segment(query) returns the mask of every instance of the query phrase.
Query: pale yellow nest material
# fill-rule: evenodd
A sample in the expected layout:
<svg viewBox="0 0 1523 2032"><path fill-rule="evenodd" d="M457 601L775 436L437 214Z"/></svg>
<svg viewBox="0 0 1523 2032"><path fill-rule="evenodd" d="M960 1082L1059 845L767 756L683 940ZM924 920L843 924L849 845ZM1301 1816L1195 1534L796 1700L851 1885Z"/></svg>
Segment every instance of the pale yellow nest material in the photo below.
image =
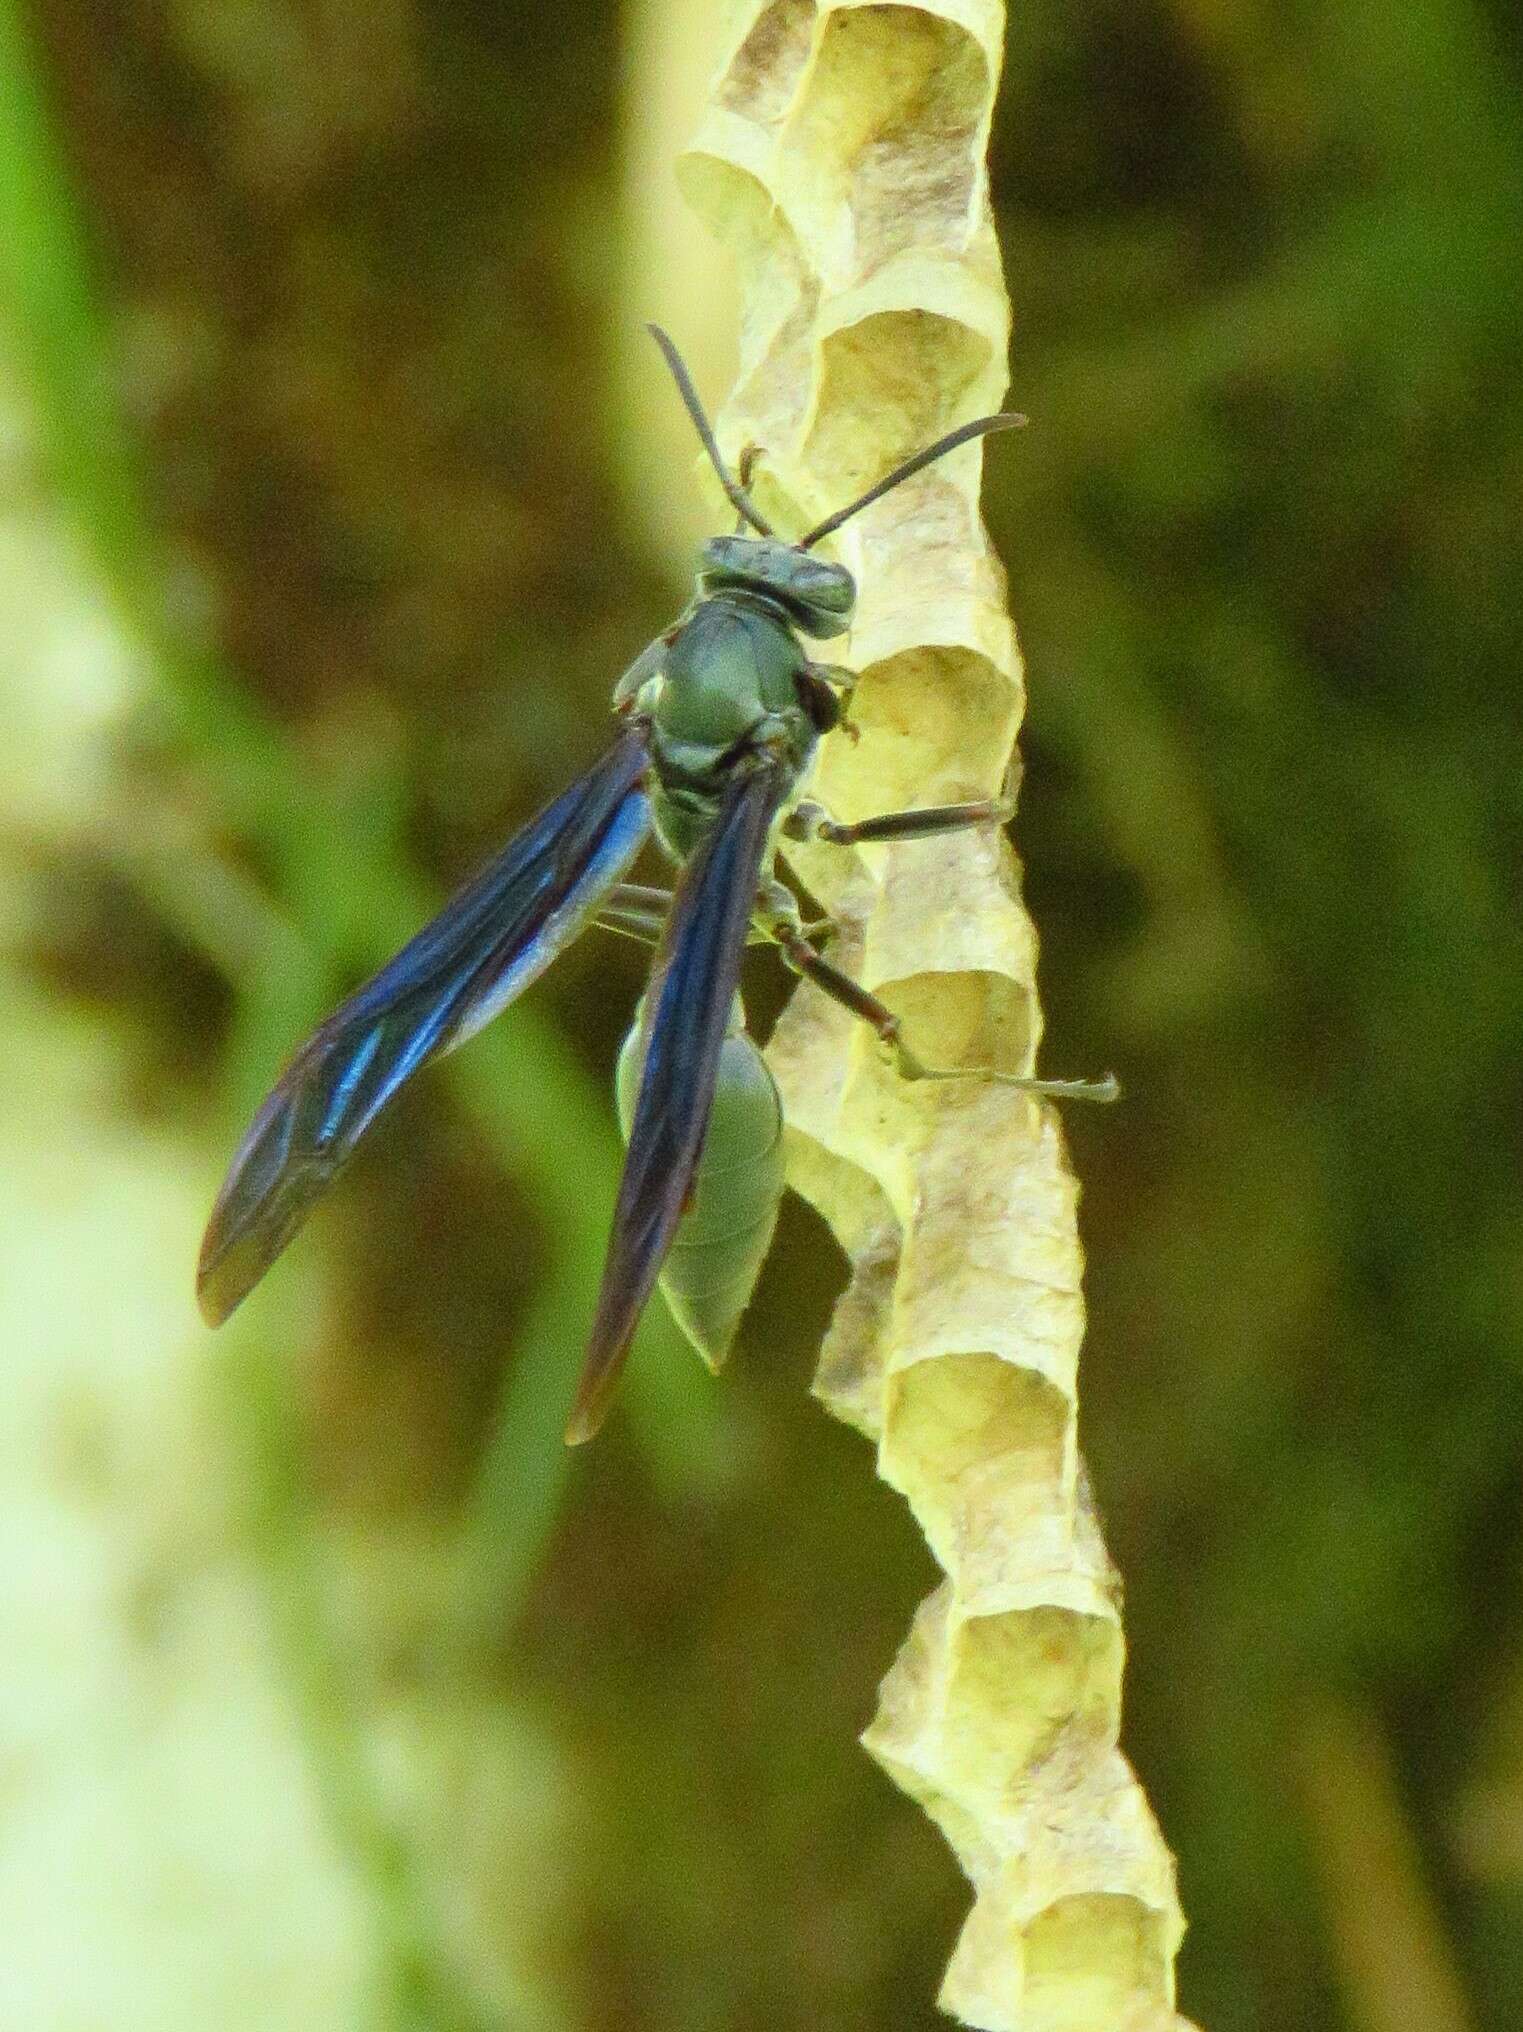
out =
<svg viewBox="0 0 1523 2032"><path fill-rule="evenodd" d="M888 1678L866 1745L944 1828L978 1894L942 1990L944 2007L989 2032L1162 2032L1175 2027L1173 1961L1182 1931L1171 1860L1118 1743L1123 1648L1117 1588L1087 1498L1075 1440L1076 1364L1083 1326L1075 1189L1054 1108L992 1083L928 1087L900 1081L866 1027L807 987L794 996L771 1051L791 1120L792 1181L823 1211L849 1254L854 1274L826 1342L817 1387L827 1404L876 1440L881 1473L906 1495L945 1574ZM727 452L762 446L757 496L783 531L805 527L942 431L1001 403L1010 315L989 208L984 159L1004 32L1003 8L978 0L911 7L755 0L743 6L682 178L689 197L738 256L743 298L740 377L719 426ZM858 576L862 599L847 658L862 674L852 710L861 741L829 740L814 790L839 818L991 794L1004 782L1022 706L1021 672L1003 588L977 509L982 447L973 443L883 500L842 531L839 554ZM797 852L798 874L842 926L832 955L897 1008L923 1057L1030 1070L1039 1037L1034 938L1008 845L990 831L849 852L823 845Z"/></svg>

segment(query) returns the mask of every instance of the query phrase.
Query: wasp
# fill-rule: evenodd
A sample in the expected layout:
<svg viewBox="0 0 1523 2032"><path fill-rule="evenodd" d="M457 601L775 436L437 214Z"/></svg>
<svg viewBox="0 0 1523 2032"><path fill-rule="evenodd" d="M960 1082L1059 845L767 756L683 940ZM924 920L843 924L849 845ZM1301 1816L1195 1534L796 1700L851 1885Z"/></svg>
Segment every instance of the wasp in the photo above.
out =
<svg viewBox="0 0 1523 2032"><path fill-rule="evenodd" d="M969 420L905 461L794 542L778 537L749 493L754 453L730 472L677 348L656 326L649 327L739 523L703 545L690 605L627 669L613 690L614 739L599 763L530 821L403 949L301 1044L252 1122L221 1187L202 1244L196 1289L207 1322L221 1324L273 1264L403 1083L498 1015L592 922L653 942L653 974L621 1056L617 1085L627 1151L601 1285L566 1439L585 1441L601 1423L642 1312L659 1278L678 1323L713 1367L723 1359L759 1273L783 1195L782 1100L742 1012L737 983L749 941L774 944L786 964L871 1025L906 1079L990 1079L1056 1098L1113 1099L1115 1080L1041 1080L978 1067L933 1068L912 1051L895 1013L817 950L822 926L807 924L774 869L781 841L885 842L1005 823L1013 807L1002 797L839 822L803 793L821 738L844 722L853 674L810 653L850 629L858 594L850 571L813 553L851 517L961 444L1024 421L1006 412ZM622 880L651 833L677 871L674 893Z"/></svg>

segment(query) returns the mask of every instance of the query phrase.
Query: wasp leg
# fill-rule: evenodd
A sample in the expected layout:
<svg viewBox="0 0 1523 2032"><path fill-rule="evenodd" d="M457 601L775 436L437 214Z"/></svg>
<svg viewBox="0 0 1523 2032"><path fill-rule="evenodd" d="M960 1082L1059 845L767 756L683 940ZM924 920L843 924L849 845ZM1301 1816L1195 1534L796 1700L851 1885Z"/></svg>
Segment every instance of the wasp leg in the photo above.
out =
<svg viewBox="0 0 1523 2032"><path fill-rule="evenodd" d="M926 1065L903 1039L901 1020L888 1006L815 951L798 927L781 914L769 918L768 929L791 969L811 981L839 1003L872 1026L883 1043L893 1052L898 1073L908 1081L987 1080L1045 1097L1106 1103L1120 1098L1120 1084L1111 1073L1098 1080L1045 1079L1011 1074L984 1067L940 1068Z"/></svg>
<svg viewBox="0 0 1523 2032"><path fill-rule="evenodd" d="M672 901L672 892L663 888L634 884L619 884L612 889L591 920L597 926L651 945L657 945Z"/></svg>
<svg viewBox="0 0 1523 2032"><path fill-rule="evenodd" d="M858 673L845 666L811 661L808 667L812 674L845 696L849 696L855 689L859 680Z"/></svg>
<svg viewBox="0 0 1523 2032"><path fill-rule="evenodd" d="M850 716L850 704L858 680L857 673L843 666L811 661L805 668L802 683L814 693L817 700L817 722L824 731L840 730L854 745L860 740L860 730Z"/></svg>
<svg viewBox="0 0 1523 2032"><path fill-rule="evenodd" d="M673 891L664 887L629 883L620 883L609 892L604 905L622 911L638 910L649 914L662 915L669 909L673 900Z"/></svg>
<svg viewBox="0 0 1523 2032"><path fill-rule="evenodd" d="M652 912L663 912L669 908L673 899L673 891L664 887L630 883L617 884L608 894L606 904L622 909L635 908Z"/></svg>
<svg viewBox="0 0 1523 2032"><path fill-rule="evenodd" d="M652 946L659 945L673 899L673 892L664 888L622 883L615 887L591 921L600 928ZM829 917L797 922L797 929L806 940L828 937L835 928ZM748 944L773 943L771 932L757 924L748 935Z"/></svg>
<svg viewBox="0 0 1523 2032"><path fill-rule="evenodd" d="M806 800L795 806L781 828L788 838L804 841L821 841L842 845L916 839L986 825L1005 825L1013 814L1015 800L1003 796L974 802L920 808L890 813L853 823L842 823L832 818L822 805Z"/></svg>
<svg viewBox="0 0 1523 2032"><path fill-rule="evenodd" d="M660 916L631 909L607 908L596 913L592 920L597 927L653 947L659 944L664 919Z"/></svg>

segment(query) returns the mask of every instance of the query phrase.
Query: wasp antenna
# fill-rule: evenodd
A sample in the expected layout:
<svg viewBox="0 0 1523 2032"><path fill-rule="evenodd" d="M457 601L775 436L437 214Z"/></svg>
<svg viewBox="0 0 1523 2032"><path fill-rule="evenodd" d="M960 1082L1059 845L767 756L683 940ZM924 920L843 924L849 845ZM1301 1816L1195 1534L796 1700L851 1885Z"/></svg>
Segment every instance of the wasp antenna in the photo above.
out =
<svg viewBox="0 0 1523 2032"><path fill-rule="evenodd" d="M772 537L774 532L755 507L743 485L731 474L723 459L709 422L687 369L673 341L660 326L650 322L646 328L659 347L677 385L679 393L726 495L742 519L763 537Z"/></svg>
<svg viewBox="0 0 1523 2032"><path fill-rule="evenodd" d="M866 507L897 487L903 482L961 445L977 437L1024 426L1028 420L1024 414L1005 412L982 417L963 424L906 460L849 504L826 518L798 541L797 548L807 551Z"/></svg>

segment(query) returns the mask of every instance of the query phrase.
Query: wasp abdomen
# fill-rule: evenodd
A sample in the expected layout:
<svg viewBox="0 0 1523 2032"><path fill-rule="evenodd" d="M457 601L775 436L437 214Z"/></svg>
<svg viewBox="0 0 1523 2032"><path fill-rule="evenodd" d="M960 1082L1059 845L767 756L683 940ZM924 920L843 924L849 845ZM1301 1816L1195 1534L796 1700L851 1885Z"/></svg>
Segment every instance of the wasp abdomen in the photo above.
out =
<svg viewBox="0 0 1523 2032"><path fill-rule="evenodd" d="M716 1087L691 1205L682 1218L661 1275L661 1289L676 1321L711 1369L722 1364L755 1285L773 1233L784 1187L783 1113L780 1095L756 1043L745 1033L737 999L737 1017L722 1046ZM617 1075L618 1114L626 1138L633 1117L643 1059L641 1025L638 1019L621 1052Z"/></svg>

